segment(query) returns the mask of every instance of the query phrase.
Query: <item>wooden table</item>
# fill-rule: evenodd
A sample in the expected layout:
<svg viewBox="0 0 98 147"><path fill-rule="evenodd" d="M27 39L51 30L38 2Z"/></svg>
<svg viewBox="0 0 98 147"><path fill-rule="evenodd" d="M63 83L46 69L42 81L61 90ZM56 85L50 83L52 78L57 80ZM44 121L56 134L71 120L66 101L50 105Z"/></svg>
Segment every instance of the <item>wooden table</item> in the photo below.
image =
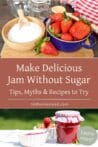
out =
<svg viewBox="0 0 98 147"><path fill-rule="evenodd" d="M94 57L94 54L92 49L88 49L82 48L80 50L73 52L67 53L69 52L59 52L59 55L57 56L50 56L49 54L49 56L42 54L36 55L34 51L34 50L27 51L21 52L23 51L17 51L10 48L6 45L4 45L2 50L1 53L1 58L48 58L46 57L53 58L63 58L78 57L90 58Z"/></svg>
<svg viewBox="0 0 98 147"><path fill-rule="evenodd" d="M95 33L94 36L96 37L97 43L97 44L94 50L87 50L83 49L80 51L72 53L74 54L70 53L66 53L64 54L65 53L60 53L60 56L58 57L63 57L61 56L66 57L94 57L92 56L98 57L98 47L97 49L98 45L98 37ZM33 56L33 57L34 57L34 53L33 55L29 52L29 54L28 52L26 57L26 53L25 51L24 54L16 52L11 50L7 47L7 50L5 46L3 47L4 44L2 38L0 34L0 49L4 48L3 49L1 53L3 59L4 58L11 58L9 57L16 58L14 57L18 58L19 57L19 53L21 58L25 57L29 58ZM0 0L0 33L1 31L1 30L4 24L9 21L9 20L13 18L11 14L10 15L10 11L7 5L5 0ZM41 57L44 57L42 54ZM8 57L7 55L8 53Z"/></svg>

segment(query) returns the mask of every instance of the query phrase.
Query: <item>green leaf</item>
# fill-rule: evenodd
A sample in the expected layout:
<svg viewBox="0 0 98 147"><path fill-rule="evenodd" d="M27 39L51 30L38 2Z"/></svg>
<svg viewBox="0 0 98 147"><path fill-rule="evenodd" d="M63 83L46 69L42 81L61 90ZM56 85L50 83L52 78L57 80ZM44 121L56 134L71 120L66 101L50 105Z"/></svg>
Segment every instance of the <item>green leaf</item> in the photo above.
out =
<svg viewBox="0 0 98 147"><path fill-rule="evenodd" d="M80 142L78 140L74 143L76 144L80 144Z"/></svg>
<svg viewBox="0 0 98 147"><path fill-rule="evenodd" d="M43 39L43 43L46 42L50 41L50 37L46 37Z"/></svg>
<svg viewBox="0 0 98 147"><path fill-rule="evenodd" d="M68 17L65 11L64 14L64 20L69 21L67 20L71 20L70 19L69 15Z"/></svg>
<svg viewBox="0 0 98 147"><path fill-rule="evenodd" d="M43 39L40 39L36 44L35 49L34 49L37 54L41 53L40 52L40 49L43 42Z"/></svg>
<svg viewBox="0 0 98 147"><path fill-rule="evenodd" d="M35 49L36 54L39 54L41 49L42 44L46 42L50 41L50 37L46 37L44 38L39 40L36 45L34 51Z"/></svg>
<svg viewBox="0 0 98 147"><path fill-rule="evenodd" d="M61 36L61 34L54 35L58 38L62 37Z"/></svg>
<svg viewBox="0 0 98 147"><path fill-rule="evenodd" d="M50 33L54 34L54 30L50 27L52 26L49 26L49 29L48 29Z"/></svg>
<svg viewBox="0 0 98 147"><path fill-rule="evenodd" d="M61 34L54 34L54 30L53 29L52 30L50 26L48 29L48 31L55 37L60 38L61 36Z"/></svg>

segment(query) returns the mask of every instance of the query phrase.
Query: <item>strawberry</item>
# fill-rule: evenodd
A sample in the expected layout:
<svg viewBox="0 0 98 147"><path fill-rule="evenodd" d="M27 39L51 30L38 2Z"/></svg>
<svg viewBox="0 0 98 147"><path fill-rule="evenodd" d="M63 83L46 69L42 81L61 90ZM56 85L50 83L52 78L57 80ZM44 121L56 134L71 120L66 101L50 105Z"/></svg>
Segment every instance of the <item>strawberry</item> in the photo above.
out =
<svg viewBox="0 0 98 147"><path fill-rule="evenodd" d="M84 38L89 34L91 30L90 26L82 21L77 21L79 22L75 22L71 28L70 31L71 34L75 39L80 40Z"/></svg>
<svg viewBox="0 0 98 147"><path fill-rule="evenodd" d="M80 17L80 13L75 11L76 12L71 13L75 16L78 17Z"/></svg>
<svg viewBox="0 0 98 147"><path fill-rule="evenodd" d="M67 33L71 27L73 23L74 22L70 19L65 19L67 20L63 20L61 23L61 27L62 33Z"/></svg>
<svg viewBox="0 0 98 147"><path fill-rule="evenodd" d="M65 33L61 35L61 39L65 41L72 41L73 39L72 35L69 33Z"/></svg>
<svg viewBox="0 0 98 147"><path fill-rule="evenodd" d="M48 37L45 38L40 40L36 46L35 50L37 54L42 53L47 55L51 55L56 56L58 55L58 52L54 45L50 42L50 38Z"/></svg>
<svg viewBox="0 0 98 147"><path fill-rule="evenodd" d="M45 117L47 118L44 118L43 123L44 123L44 127L47 128L49 127L51 123L51 119L49 117Z"/></svg>
<svg viewBox="0 0 98 147"><path fill-rule="evenodd" d="M56 22L51 25L51 29L54 35L56 35L60 33L61 31L61 29L60 22Z"/></svg>
<svg viewBox="0 0 98 147"><path fill-rule="evenodd" d="M63 13L54 13L56 14L52 14L50 17L53 22L58 22L59 20L59 22L63 20L64 18L64 17Z"/></svg>
<svg viewBox="0 0 98 147"><path fill-rule="evenodd" d="M46 42L42 45L41 50L41 51L43 54L54 55L56 55L54 56L58 55L58 51L57 50L51 42Z"/></svg>

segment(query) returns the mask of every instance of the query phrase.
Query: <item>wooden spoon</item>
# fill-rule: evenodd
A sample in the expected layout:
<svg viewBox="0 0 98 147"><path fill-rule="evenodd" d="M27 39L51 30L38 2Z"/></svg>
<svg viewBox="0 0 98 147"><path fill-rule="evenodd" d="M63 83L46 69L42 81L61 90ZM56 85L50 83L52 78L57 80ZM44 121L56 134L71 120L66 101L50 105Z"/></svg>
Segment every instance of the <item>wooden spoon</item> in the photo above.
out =
<svg viewBox="0 0 98 147"><path fill-rule="evenodd" d="M66 15L76 21L79 21L79 18L75 16L71 13L66 12Z"/></svg>
<svg viewBox="0 0 98 147"><path fill-rule="evenodd" d="M20 26L20 28L25 25L29 25L30 23L28 19L26 18L22 9L18 9L17 12L19 16L19 21L18 22Z"/></svg>

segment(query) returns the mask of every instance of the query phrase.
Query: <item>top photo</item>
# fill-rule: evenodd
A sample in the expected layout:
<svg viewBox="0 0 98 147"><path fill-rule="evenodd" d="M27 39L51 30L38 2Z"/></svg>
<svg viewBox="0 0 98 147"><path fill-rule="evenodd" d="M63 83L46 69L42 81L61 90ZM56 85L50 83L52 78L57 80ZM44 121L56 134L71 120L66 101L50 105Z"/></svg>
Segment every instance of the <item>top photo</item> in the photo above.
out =
<svg viewBox="0 0 98 147"><path fill-rule="evenodd" d="M41 0L0 0L0 59L11 58L15 59L20 58L30 58L28 59L37 58L90 58L94 58L98 57L98 0Z"/></svg>

